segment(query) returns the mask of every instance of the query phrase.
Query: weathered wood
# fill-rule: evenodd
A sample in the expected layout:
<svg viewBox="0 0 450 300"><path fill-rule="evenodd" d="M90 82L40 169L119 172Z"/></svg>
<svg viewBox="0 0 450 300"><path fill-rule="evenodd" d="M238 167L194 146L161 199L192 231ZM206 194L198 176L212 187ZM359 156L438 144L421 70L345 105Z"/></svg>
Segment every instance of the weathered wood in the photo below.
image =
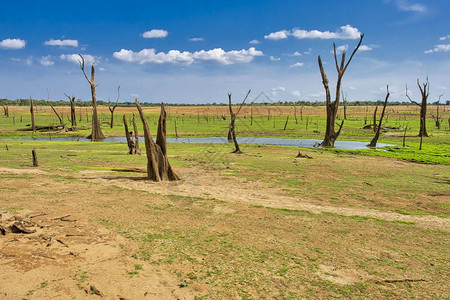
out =
<svg viewBox="0 0 450 300"><path fill-rule="evenodd" d="M335 131L335 122L338 110L340 99L342 78L355 53L356 53L360 46L363 40L364 34L361 34L359 42L356 47L353 51L348 61L345 63L346 52L344 51L342 52L340 65L338 63L335 44L333 42L333 51L336 70L338 75L336 83L335 100L331 103L331 96L329 86L329 81L325 72L322 61L320 55L318 57L318 64L322 79L322 83L324 87L326 95L326 106L327 118L325 136L321 146L326 147L333 147L335 142L339 135L343 125L344 119L342 122L338 131Z"/></svg>
<svg viewBox="0 0 450 300"><path fill-rule="evenodd" d="M33 100L31 96L30 97L30 110L31 116L32 130L35 134L36 131L35 118L34 113L34 109Z"/></svg>
<svg viewBox="0 0 450 300"><path fill-rule="evenodd" d="M129 132L126 117L125 113L123 116L123 121L125 130L125 134L127 142L128 147L129 149L128 154L135 154L135 145L132 139L132 132Z"/></svg>
<svg viewBox="0 0 450 300"><path fill-rule="evenodd" d="M232 105L232 99L231 101L232 94L228 92L229 106L230 118L231 118L229 127L228 140L232 140L234 144L235 148L235 150L231 153L235 153L240 154L242 153L238 144L236 137L235 128L235 124L236 118L249 95L251 91L252 90L249 90L246 95L244 99L238 109L236 113L233 112Z"/></svg>
<svg viewBox="0 0 450 300"><path fill-rule="evenodd" d="M120 84L118 87L118 96L116 101L114 105L112 106L111 107L110 98L108 98L108 108L111 114L110 128L113 128L114 124L114 112L118 104L118 103L120 96Z"/></svg>
<svg viewBox="0 0 450 300"><path fill-rule="evenodd" d="M99 84L95 84L95 60L91 66L91 78L89 79L85 71L85 61L83 55L79 54L81 61L79 61L80 67L86 79L90 85L93 106L92 121L92 130L90 135L88 136L92 141L104 139L105 137L101 130L100 123L98 117L97 111L96 92L96 88Z"/></svg>
<svg viewBox="0 0 450 300"><path fill-rule="evenodd" d="M374 126L377 127L376 133L374 137L371 141L369 145L370 148L376 147L377 141L379 137L382 124L382 121L385 114L385 111L388 99L390 95L388 88L388 85L387 87L387 93L385 99L381 116L379 122L378 127L376 124L376 112L375 110L374 117Z"/></svg>
<svg viewBox="0 0 450 300"><path fill-rule="evenodd" d="M161 105L161 110L158 125L157 140L156 144L153 140L149 129L148 124L138 99L136 97L135 102L143 125L147 159L147 178L154 181L163 181L167 180L172 181L181 179L175 174L167 158L166 135L166 114L163 102Z"/></svg>
<svg viewBox="0 0 450 300"><path fill-rule="evenodd" d="M428 137L428 134L426 128L426 119L427 105L427 101L429 94L429 85L428 76L425 83L423 83L423 88L421 85L419 79L417 79L417 84L421 94L421 103L412 100L408 94L408 90L406 85L405 93L407 98L414 104L415 104L420 107L420 127L418 136L422 137L423 136Z"/></svg>
<svg viewBox="0 0 450 300"><path fill-rule="evenodd" d="M141 150L139 144L139 138L137 124L136 126L135 114L133 112L132 116L132 119L134 131L135 141L134 140L135 148L135 154L141 155Z"/></svg>
<svg viewBox="0 0 450 300"><path fill-rule="evenodd" d="M71 117L70 119L72 127L77 126L76 114L75 107L75 98L73 95L72 97L65 93L63 94L69 99L70 105ZM81 112L80 114L80 122L81 120Z"/></svg>
<svg viewBox="0 0 450 300"><path fill-rule="evenodd" d="M32 152L32 159L33 167L38 167L38 163L37 156L35 149L33 149Z"/></svg>

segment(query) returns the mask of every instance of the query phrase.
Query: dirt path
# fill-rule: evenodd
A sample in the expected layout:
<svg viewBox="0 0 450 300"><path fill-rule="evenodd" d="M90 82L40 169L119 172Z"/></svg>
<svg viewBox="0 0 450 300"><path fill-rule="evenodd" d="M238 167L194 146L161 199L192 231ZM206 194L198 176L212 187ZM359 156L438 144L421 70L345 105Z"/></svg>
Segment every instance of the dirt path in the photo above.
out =
<svg viewBox="0 0 450 300"><path fill-rule="evenodd" d="M307 198L299 196L285 196L281 190L276 188L269 188L262 183L258 182L248 182L241 178L231 176L221 176L220 171L205 171L200 169L190 168L177 169L183 179L177 182L166 182L154 183L150 181L138 180L134 178L121 176L115 176L108 172L94 171L86 171L78 174L79 177L88 180L106 185L115 185L127 189L142 190L163 195L173 195L208 198L213 198L233 202L243 202L253 205L309 211L315 213L328 212L346 216L357 216L377 218L388 221L399 220L397 221L413 222L422 227L450 231L450 221L449 219L428 215L405 215L393 212L370 209L332 206L326 205L319 205L308 202Z"/></svg>

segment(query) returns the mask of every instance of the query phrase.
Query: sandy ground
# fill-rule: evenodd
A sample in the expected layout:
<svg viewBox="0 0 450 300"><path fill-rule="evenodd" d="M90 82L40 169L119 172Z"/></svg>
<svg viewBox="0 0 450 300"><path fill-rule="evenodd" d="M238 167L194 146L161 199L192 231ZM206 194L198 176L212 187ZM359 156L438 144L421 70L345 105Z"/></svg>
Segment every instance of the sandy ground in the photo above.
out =
<svg viewBox="0 0 450 300"><path fill-rule="evenodd" d="M105 185L113 184L128 189L146 191L163 195L174 195L196 197L209 197L222 200L229 202L243 202L255 205L260 205L270 207L303 210L309 211L314 213L329 212L347 216L358 216L371 217L389 221L398 220L410 222L414 222L419 226L450 231L450 220L433 216L404 215L399 213L360 208L340 207L314 204L299 196L285 196L281 189L273 188L269 188L262 183L258 182L248 182L241 178L221 176L221 172L217 171L210 171L206 172L202 170L193 168L176 168L182 179L176 182L164 182L156 183L140 180L136 180L129 177L112 176L106 172L98 171L85 171L78 174L80 178Z"/></svg>
<svg viewBox="0 0 450 300"><path fill-rule="evenodd" d="M75 199L73 205L53 207L40 202L39 193L44 193L50 184L53 191L67 189L65 181L56 182L47 176L40 176L39 182L32 182L37 196L31 199L30 210L24 210L3 212L0 217L0 299L40 299L61 298L83 299L87 297L103 297L107 299L194 299L190 289L179 288L180 280L174 274L147 264L141 269L136 266L144 263L127 255L128 251L136 248L132 241L109 231L96 222L92 222L84 212L89 209L82 199ZM249 182L236 176L223 176L227 170L203 170L199 168L177 168L177 172L183 179L177 182L161 183L154 183L134 177L127 177L107 171L82 171L74 174L75 178L92 183L99 187L114 186L133 191L144 191L164 195L175 195L207 198L272 207L304 210L316 213L329 212L349 216L357 215L377 218L385 220L399 220L413 222L422 227L450 231L450 220L431 216L415 216L368 209L341 207L314 204L299 196L290 196L275 188L267 188L263 182ZM1 167L0 173L14 175L37 175L50 173L37 169L16 169ZM360 275L342 274L336 278L344 278L346 283L360 280ZM222 212L220 205L213 209L218 213L230 213L225 206ZM321 266L320 272L327 275L331 272L327 266ZM133 277L133 272L139 268L139 278ZM72 188L84 188L73 183ZM39 210L40 205L46 209Z"/></svg>

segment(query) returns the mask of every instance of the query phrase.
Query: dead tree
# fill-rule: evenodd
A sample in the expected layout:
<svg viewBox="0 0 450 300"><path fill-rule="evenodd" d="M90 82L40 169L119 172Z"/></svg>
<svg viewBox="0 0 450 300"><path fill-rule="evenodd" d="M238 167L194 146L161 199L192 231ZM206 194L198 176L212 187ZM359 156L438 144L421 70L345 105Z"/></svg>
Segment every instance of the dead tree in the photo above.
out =
<svg viewBox="0 0 450 300"><path fill-rule="evenodd" d="M385 114L385 111L388 99L390 95L388 88L388 85L387 87L387 93L385 99L381 116L379 122L378 126L374 123L374 127L375 125L377 128L374 138L371 141L369 145L369 147L373 148L376 147L377 142L380 134L382 123L383 118ZM375 123L375 120L374 121Z"/></svg>
<svg viewBox="0 0 450 300"><path fill-rule="evenodd" d="M373 118L373 132L376 133L377 131L376 117L378 106L376 106L374 111Z"/></svg>
<svg viewBox="0 0 450 300"><path fill-rule="evenodd" d="M426 128L426 119L427 105L427 101L429 94L429 85L428 76L425 83L423 83L423 88L421 85L419 81L419 79L417 79L417 84L421 93L421 97L422 97L421 103L412 100L408 94L407 85L406 87L406 91L405 93L407 98L414 104L418 105L420 108L420 128L418 136L423 137L423 136L428 137L428 134Z"/></svg>
<svg viewBox="0 0 450 300"><path fill-rule="evenodd" d="M247 98L251 91L252 90L249 90L246 95L244 99L238 109L236 113L234 113L232 108L231 93L229 93L228 92L230 117L231 117L229 128L229 138L231 137L235 147L235 150L231 153L235 153L240 154L242 153L239 147L236 137L235 128L235 124L236 118L245 102Z"/></svg>
<svg viewBox="0 0 450 300"><path fill-rule="evenodd" d="M139 142L138 129L136 124L135 115L133 112L132 120L134 129L135 141L134 140L135 146L135 154L141 155L141 150L139 146Z"/></svg>
<svg viewBox="0 0 450 300"><path fill-rule="evenodd" d="M344 93L342 92L343 103L344 119L345 120L347 120L347 95L346 93L344 97Z"/></svg>
<svg viewBox="0 0 450 300"><path fill-rule="evenodd" d="M33 167L38 167L38 163L37 156L35 149L33 149L32 152L32 161Z"/></svg>
<svg viewBox="0 0 450 300"><path fill-rule="evenodd" d="M120 84L118 87L118 96L116 101L114 105L111 107L110 99L108 97L108 108L111 114L111 117L110 128L113 128L114 124L114 111L116 108L117 107L120 96Z"/></svg>
<svg viewBox="0 0 450 300"><path fill-rule="evenodd" d="M344 121L343 119L341 123L337 132L335 130L335 122L340 100L342 78L346 70L354 55L359 48L363 40L364 34L361 34L359 42L356 47L353 51L347 63L345 61L346 52L344 50L342 53L340 65L338 65L335 42L333 45L333 49L335 65L337 72L337 77L335 98L334 102L331 102L331 98L329 86L329 82L324 69L320 55L318 57L318 62L323 84L326 94L326 107L327 115L326 130L324 139L320 146L327 147L333 147L335 142L339 135L343 125Z"/></svg>
<svg viewBox="0 0 450 300"><path fill-rule="evenodd" d="M34 134L36 131L35 119L34 114L34 106L32 97L30 95L30 110L31 116L32 130Z"/></svg>
<svg viewBox="0 0 450 300"><path fill-rule="evenodd" d="M441 120L439 114L439 110L440 100L443 95L442 93L440 96L439 94L439 98L437 102L436 112L436 116L435 117L432 113L431 115L435 122L435 125L437 129L440 129Z"/></svg>
<svg viewBox="0 0 450 300"><path fill-rule="evenodd" d="M123 117L123 121L125 130L125 134L129 150L128 154L134 154L136 153L135 148L135 143L133 142L132 135L133 133L129 131L126 118L126 116L124 113Z"/></svg>
<svg viewBox="0 0 450 300"><path fill-rule="evenodd" d="M57 117L59 121L60 125L63 129L64 131L68 131L68 130L64 122L64 119L62 115L61 117L53 106L50 101L49 92L47 88L47 90L48 98L47 103L51 108Z"/></svg>
<svg viewBox="0 0 450 300"><path fill-rule="evenodd" d="M68 98L70 103L71 119L70 119L72 127L78 126L77 125L76 115L75 106L75 98L73 95L72 97L64 93L64 95ZM80 117L81 119L81 115L80 113Z"/></svg>
<svg viewBox="0 0 450 300"><path fill-rule="evenodd" d="M4 114L8 119L9 115L9 109L7 105L2 105L4 110Z"/></svg>
<svg viewBox="0 0 450 300"><path fill-rule="evenodd" d="M167 155L166 132L166 114L163 103L161 103L161 111L159 119L156 143L153 140L143 111L137 98L135 100L143 126L147 159L147 178L154 181L172 181L180 179L174 172L168 160Z"/></svg>
<svg viewBox="0 0 450 300"><path fill-rule="evenodd" d="M92 141L104 139L105 137L101 130L100 124L97 113L96 90L97 85L95 83L95 69L94 67L95 61L92 63L91 68L91 78L89 79L85 71L85 61L82 55L80 53L79 55L81 59L79 62L80 63L80 67L86 79L90 85L91 89L91 93L93 106L92 121L92 130L91 135L88 136Z"/></svg>

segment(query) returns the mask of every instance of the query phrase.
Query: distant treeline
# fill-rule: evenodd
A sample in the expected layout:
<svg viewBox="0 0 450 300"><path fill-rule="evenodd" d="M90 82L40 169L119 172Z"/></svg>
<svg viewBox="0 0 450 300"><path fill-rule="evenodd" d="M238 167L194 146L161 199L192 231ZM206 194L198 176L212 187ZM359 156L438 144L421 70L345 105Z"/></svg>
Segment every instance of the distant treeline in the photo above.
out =
<svg viewBox="0 0 450 300"><path fill-rule="evenodd" d="M325 101L279 101L277 102L262 102L246 103L247 106L252 104L256 106L307 106L325 106ZM18 99L16 100L0 99L0 105L21 106L30 106L30 99ZM383 103L382 99L377 101L347 101L347 106L373 106L378 105L382 107ZM174 104L166 103L166 106L219 106L228 105L225 103L218 103L214 102L212 103L200 104L178 103ZM93 103L90 101L76 100L76 107L90 107ZM58 100L56 101L51 101L52 106L70 106L70 101ZM116 105L119 107L135 107L135 102L120 102ZM161 104L159 103L141 102L141 106L147 107L158 106ZM34 100L34 105L47 106L47 100ZM411 102L389 102L388 105L413 105ZM100 100L97 100L97 104L101 106L108 106L108 102ZM441 105L450 105L450 101L446 101L445 103L441 103ZM437 101L430 104L438 105ZM110 104L114 106L114 103Z"/></svg>

